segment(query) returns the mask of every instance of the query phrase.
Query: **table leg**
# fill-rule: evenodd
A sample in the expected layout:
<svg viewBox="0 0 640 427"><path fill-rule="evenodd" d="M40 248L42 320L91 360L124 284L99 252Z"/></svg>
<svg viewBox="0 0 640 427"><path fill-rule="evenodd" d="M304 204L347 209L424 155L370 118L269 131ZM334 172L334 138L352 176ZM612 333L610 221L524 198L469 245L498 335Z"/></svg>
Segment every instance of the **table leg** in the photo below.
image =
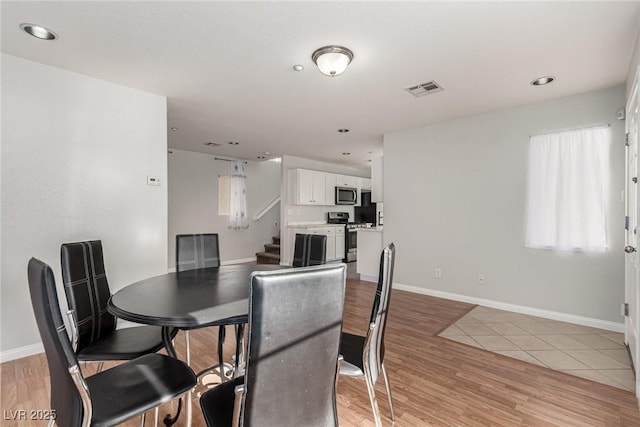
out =
<svg viewBox="0 0 640 427"><path fill-rule="evenodd" d="M162 327L162 337L165 348L169 356L177 358L177 354L172 340L171 333L172 328L168 327ZM167 414L164 418L163 421L166 427L169 427L176 423L179 417L182 407L182 398L180 398L178 404L178 408L176 413L174 417L171 417L171 414ZM191 427L191 404L192 392L190 389L187 393L187 427ZM188 336L187 338L187 345L188 343Z"/></svg>

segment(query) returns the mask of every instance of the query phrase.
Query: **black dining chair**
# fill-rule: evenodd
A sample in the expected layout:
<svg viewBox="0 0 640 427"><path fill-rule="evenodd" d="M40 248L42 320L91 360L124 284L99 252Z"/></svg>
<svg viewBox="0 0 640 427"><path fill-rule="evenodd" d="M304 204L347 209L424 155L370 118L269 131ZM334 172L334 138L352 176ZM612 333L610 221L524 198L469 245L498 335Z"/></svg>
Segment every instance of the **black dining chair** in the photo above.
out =
<svg viewBox="0 0 640 427"><path fill-rule="evenodd" d="M120 424L133 417L141 414L181 395L195 386L196 378L192 370L184 363L171 357L154 353L148 354L123 363L115 367L85 378L78 367L78 360L70 342L60 311L54 276L50 266L33 257L28 264L28 280L33 310L46 355L49 369L51 390L50 407L56 414L56 425L62 427L106 427Z"/></svg>
<svg viewBox="0 0 640 427"><path fill-rule="evenodd" d="M216 267L220 267L220 261L219 238L217 233L208 233L204 234L182 234L176 235L176 272L178 273L191 270L205 268ZM205 369L197 374L200 376L209 371L218 370L221 381L225 381L225 366L223 354L223 345L225 340L226 332L225 325L217 324L207 326L218 326L218 343L217 347L218 363ZM189 330L185 330L186 347L187 355L187 363L190 363L190 353ZM236 330L238 347L241 340L239 335L244 333L240 325ZM240 319L235 325L245 323L247 319Z"/></svg>
<svg viewBox="0 0 640 427"><path fill-rule="evenodd" d="M307 266L308 262L308 242L311 235L305 234L296 233L294 243L294 253L292 263L292 267L302 267Z"/></svg>
<svg viewBox="0 0 640 427"><path fill-rule="evenodd" d="M294 267L304 267L314 265L321 265L326 263L326 254L327 236L323 235L307 234L302 234L298 233L295 235L294 254L292 265Z"/></svg>
<svg viewBox="0 0 640 427"><path fill-rule="evenodd" d="M162 328L155 326L141 326L117 329L117 318L107 311L107 304L111 294L105 270L102 245L100 240L62 244L61 249L61 265L65 293L69 310L70 325L72 332L73 345L78 360L84 362L99 362L98 372L102 369L103 361L118 360L129 360L147 354L156 352L164 347L162 339ZM171 330L171 337L175 336L178 330Z"/></svg>
<svg viewBox="0 0 640 427"><path fill-rule="evenodd" d="M364 377L368 392L376 427L381 427L380 415L375 393L375 384L381 372L384 379L390 411L391 419L395 421L390 385L384 362L385 349L384 338L392 284L395 259L395 245L391 242L381 252L378 283L372 309L369 326L365 337L342 332L340 351L344 358L340 371L342 375L358 377Z"/></svg>
<svg viewBox="0 0 640 427"><path fill-rule="evenodd" d="M202 395L200 403L208 427L254 426L280 426L315 427L338 426L336 403L336 384L339 367L339 344L343 313L346 272L345 264L330 265L252 273L249 301L249 325L248 358L244 376L217 386Z"/></svg>

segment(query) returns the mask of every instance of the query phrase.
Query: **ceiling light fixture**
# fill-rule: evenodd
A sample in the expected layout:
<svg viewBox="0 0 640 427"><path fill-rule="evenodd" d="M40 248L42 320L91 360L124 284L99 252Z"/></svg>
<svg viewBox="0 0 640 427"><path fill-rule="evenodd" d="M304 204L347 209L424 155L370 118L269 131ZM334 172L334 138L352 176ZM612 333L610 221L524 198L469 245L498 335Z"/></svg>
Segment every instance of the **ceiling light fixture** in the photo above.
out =
<svg viewBox="0 0 640 427"><path fill-rule="evenodd" d="M174 132L178 130L178 128L176 127L172 127L170 128L172 132L173 130Z"/></svg>
<svg viewBox="0 0 640 427"><path fill-rule="evenodd" d="M539 86L548 84L554 81L555 79L554 77L550 76L544 76L546 77L541 77L533 80L529 83L534 86Z"/></svg>
<svg viewBox="0 0 640 427"><path fill-rule="evenodd" d="M39 39L46 40L54 40L58 38L57 34L49 29L42 26L37 25L28 23L23 23L18 27L30 35Z"/></svg>
<svg viewBox="0 0 640 427"><path fill-rule="evenodd" d="M322 74L332 77L334 77L343 73L352 60L354 56L352 51L345 47L339 46L331 45L329 46L322 47L313 52L312 59Z"/></svg>
<svg viewBox="0 0 640 427"><path fill-rule="evenodd" d="M302 71L304 70L304 66L299 64L297 64L293 66L293 69L296 71Z"/></svg>

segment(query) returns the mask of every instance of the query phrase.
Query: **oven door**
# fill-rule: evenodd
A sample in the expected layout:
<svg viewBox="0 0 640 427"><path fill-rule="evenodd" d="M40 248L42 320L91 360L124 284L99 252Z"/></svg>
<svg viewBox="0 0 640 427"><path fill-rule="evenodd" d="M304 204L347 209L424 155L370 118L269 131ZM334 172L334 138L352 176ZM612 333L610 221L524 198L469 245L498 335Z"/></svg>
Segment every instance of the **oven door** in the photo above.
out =
<svg viewBox="0 0 640 427"><path fill-rule="evenodd" d="M356 229L347 229L345 235L345 262L352 262L357 260L357 233Z"/></svg>
<svg viewBox="0 0 640 427"><path fill-rule="evenodd" d="M357 189L348 187L335 187L335 205L355 205L357 202Z"/></svg>

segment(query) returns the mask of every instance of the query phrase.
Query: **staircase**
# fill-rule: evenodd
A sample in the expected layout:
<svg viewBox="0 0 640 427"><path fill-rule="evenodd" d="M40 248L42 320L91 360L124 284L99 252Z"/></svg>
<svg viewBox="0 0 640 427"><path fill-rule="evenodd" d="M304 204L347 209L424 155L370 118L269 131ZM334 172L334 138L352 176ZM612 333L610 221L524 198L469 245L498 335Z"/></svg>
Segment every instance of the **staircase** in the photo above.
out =
<svg viewBox="0 0 640 427"><path fill-rule="evenodd" d="M280 237L272 237L272 243L264 245L265 251L263 252L256 253L257 264L280 264Z"/></svg>

